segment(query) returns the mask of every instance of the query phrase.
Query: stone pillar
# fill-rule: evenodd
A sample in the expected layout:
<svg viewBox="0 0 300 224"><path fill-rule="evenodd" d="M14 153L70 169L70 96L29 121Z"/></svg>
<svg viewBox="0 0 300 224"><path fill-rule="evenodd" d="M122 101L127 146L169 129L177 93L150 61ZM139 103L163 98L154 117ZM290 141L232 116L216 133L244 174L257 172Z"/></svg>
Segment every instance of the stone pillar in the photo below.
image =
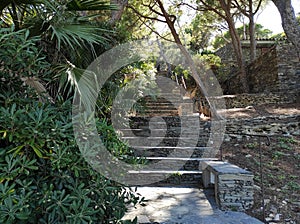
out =
<svg viewBox="0 0 300 224"><path fill-rule="evenodd" d="M229 210L242 211L249 208L253 206L254 196L254 187L253 189L254 183L253 179L254 175L252 173L232 164L226 162L220 161L209 161L207 162L203 162L202 169L203 174L202 176L204 188L211 187L209 186L214 185L215 194L215 198L216 202L220 209Z"/></svg>

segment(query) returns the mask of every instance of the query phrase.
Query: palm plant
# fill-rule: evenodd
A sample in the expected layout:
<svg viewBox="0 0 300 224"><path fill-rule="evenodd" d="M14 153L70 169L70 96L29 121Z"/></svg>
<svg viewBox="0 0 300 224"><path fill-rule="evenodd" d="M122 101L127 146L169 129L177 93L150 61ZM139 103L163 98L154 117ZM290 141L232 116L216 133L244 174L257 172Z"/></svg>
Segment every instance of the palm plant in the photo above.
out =
<svg viewBox="0 0 300 224"><path fill-rule="evenodd" d="M0 27L6 27L13 26L15 31L23 29L28 29L31 36L40 36L41 40L39 46L47 55L47 59L51 64L55 77L59 79L60 87L52 84L44 88L50 91L50 95L55 96L58 90L64 89L68 92L72 92L75 86L75 90L81 92L76 87L83 71L96 55L96 51L95 46L102 46L109 42L110 36L112 36L112 31L101 27L104 27L95 19L100 16L105 16L105 10L116 10L116 6L112 5L108 2L99 0L60 0L56 1L50 0L0 0ZM32 86L41 86L38 77L31 78L37 84ZM85 83L88 87L92 82L87 79ZM64 88L69 85L73 88Z"/></svg>

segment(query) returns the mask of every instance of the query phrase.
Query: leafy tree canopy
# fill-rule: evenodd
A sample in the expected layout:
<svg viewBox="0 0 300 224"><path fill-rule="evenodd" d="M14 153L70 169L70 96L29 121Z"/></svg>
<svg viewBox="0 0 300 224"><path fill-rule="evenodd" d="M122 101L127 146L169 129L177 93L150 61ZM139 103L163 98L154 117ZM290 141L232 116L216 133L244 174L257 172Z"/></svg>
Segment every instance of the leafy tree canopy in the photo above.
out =
<svg viewBox="0 0 300 224"><path fill-rule="evenodd" d="M213 42L213 47L216 49L222 47L228 43L230 43L230 37L229 30L222 35L218 35L216 36L214 41ZM259 39L265 38L269 38L273 35L272 31L266 28L265 28L260 24L256 24L255 28L256 34L256 38ZM241 39L249 39L249 32L248 25L246 25L238 28L237 29L239 35Z"/></svg>

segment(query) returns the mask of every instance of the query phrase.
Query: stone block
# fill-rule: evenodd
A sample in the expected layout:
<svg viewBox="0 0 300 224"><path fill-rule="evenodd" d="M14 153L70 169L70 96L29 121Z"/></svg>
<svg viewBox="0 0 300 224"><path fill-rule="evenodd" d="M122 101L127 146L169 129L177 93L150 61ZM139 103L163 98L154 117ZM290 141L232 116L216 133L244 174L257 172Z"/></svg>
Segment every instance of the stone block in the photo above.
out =
<svg viewBox="0 0 300 224"><path fill-rule="evenodd" d="M207 162L203 162L202 167L203 177L202 175L204 188L210 187L212 184L214 185L215 197L216 202L220 208L225 210L229 209L242 211L249 208L253 205L253 187L254 189L253 175L251 172L229 163L220 161L209 161Z"/></svg>

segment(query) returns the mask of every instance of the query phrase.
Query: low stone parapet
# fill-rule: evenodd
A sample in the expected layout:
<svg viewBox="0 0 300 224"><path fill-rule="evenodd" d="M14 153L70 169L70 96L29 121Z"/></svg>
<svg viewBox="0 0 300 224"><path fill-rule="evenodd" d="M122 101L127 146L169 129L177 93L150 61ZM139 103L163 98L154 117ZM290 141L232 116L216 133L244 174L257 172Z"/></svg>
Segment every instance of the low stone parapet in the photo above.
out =
<svg viewBox="0 0 300 224"><path fill-rule="evenodd" d="M214 187L215 195L215 199L218 206L223 210L231 210L242 211L252 207L254 199L253 196L254 192L253 185L254 187L253 178L254 176L251 172L234 165L227 162L219 161L208 161L202 163L202 173L203 184L204 188Z"/></svg>

